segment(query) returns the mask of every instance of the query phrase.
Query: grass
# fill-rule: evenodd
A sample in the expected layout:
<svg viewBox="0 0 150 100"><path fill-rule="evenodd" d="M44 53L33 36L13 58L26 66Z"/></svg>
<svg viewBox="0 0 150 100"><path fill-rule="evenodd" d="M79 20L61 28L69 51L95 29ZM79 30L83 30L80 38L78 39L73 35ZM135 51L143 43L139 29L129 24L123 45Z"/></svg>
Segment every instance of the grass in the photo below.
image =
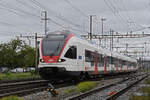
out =
<svg viewBox="0 0 150 100"><path fill-rule="evenodd" d="M144 87L140 90L144 93L150 93L150 87Z"/></svg>
<svg viewBox="0 0 150 100"><path fill-rule="evenodd" d="M87 81L89 82L83 82L79 83L77 87L79 92L85 92L90 90L96 87L98 84L97 82Z"/></svg>
<svg viewBox="0 0 150 100"><path fill-rule="evenodd" d="M66 89L65 94L69 94L77 91L77 89L76 88L72 88L67 90Z"/></svg>
<svg viewBox="0 0 150 100"><path fill-rule="evenodd" d="M41 77L37 74L34 74L29 72L21 73L13 73L9 72L7 73L0 73L0 80L9 80L22 79L35 78L39 78Z"/></svg>
<svg viewBox="0 0 150 100"><path fill-rule="evenodd" d="M88 81L86 82L82 82L77 85L77 87L74 87L70 89L66 90L64 94L68 95L69 94L73 93L77 94L81 92L82 92L82 93L90 90L96 87L99 83L99 82Z"/></svg>
<svg viewBox="0 0 150 100"><path fill-rule="evenodd" d="M0 99L1 100L24 100L24 99L17 96L10 96L8 97L4 97Z"/></svg>
<svg viewBox="0 0 150 100"><path fill-rule="evenodd" d="M140 90L145 94L147 95L141 96L133 96L129 99L132 100L150 100L150 87L144 87ZM150 84L150 78L148 78L145 82L146 84Z"/></svg>
<svg viewBox="0 0 150 100"><path fill-rule="evenodd" d="M150 87L144 87L140 90L146 95L140 96L133 96L128 100L150 100Z"/></svg>
<svg viewBox="0 0 150 100"><path fill-rule="evenodd" d="M146 81L147 84L150 84L150 79L149 77Z"/></svg>
<svg viewBox="0 0 150 100"><path fill-rule="evenodd" d="M128 100L149 100L147 96L133 96Z"/></svg>

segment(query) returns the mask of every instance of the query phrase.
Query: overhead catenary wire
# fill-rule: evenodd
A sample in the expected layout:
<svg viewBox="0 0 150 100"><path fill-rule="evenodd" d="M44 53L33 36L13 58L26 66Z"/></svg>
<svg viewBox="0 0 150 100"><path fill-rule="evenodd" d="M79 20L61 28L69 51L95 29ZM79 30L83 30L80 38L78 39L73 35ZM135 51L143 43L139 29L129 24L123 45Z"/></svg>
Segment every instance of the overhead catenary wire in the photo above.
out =
<svg viewBox="0 0 150 100"><path fill-rule="evenodd" d="M85 13L83 12L85 11L83 11L74 5L68 0L63 0L67 3L74 9L78 12L85 17L89 18L89 16Z"/></svg>
<svg viewBox="0 0 150 100"><path fill-rule="evenodd" d="M34 0L31 1L39 7L43 9L45 9L49 11L50 10L52 13L53 11L45 7L40 3L38 1ZM66 20L64 17L63 19L61 15L61 17L59 16L59 19L62 18L60 19L66 22L67 21L67 23L71 24L72 25L77 27L78 29L80 26L81 25L77 25L73 23L68 20ZM59 23L54 20L55 19L50 18L50 21L53 21L51 22L57 25L62 27L63 28L68 28ZM70 27L69 28L69 29L77 31L82 32L81 30ZM58 16L56 16L57 17L58 19Z"/></svg>
<svg viewBox="0 0 150 100"><path fill-rule="evenodd" d="M120 15L118 16L118 9L117 11L116 7L106 0L104 0L104 2L107 6L112 12L114 16L118 17L120 17L118 19L120 23L120 25L121 23L123 27L124 25L127 29L127 26L122 19L122 17Z"/></svg>
<svg viewBox="0 0 150 100"><path fill-rule="evenodd" d="M133 27L134 25L134 29L131 30L137 30L139 27L142 28L144 27L140 25L134 20L133 19L132 17L131 19L131 15L126 11L127 9L124 3L124 0L120 0L122 1L121 6L125 11L126 15L125 13L126 16L122 16L127 22L128 23L132 23ZM119 6L117 1L113 0L115 3L114 3L118 8L119 11Z"/></svg>
<svg viewBox="0 0 150 100"><path fill-rule="evenodd" d="M25 6L29 8L34 10L35 12L35 10L39 12L40 10L36 8L32 5L30 4L32 3L28 3L22 0L16 0L17 2L23 6ZM28 0L26 0L26 1L27 1Z"/></svg>
<svg viewBox="0 0 150 100"><path fill-rule="evenodd" d="M39 2L36 0L30 0L30 1L40 8L44 10L48 11L54 14L56 18L60 19L60 20L70 24L74 26L74 27L81 28L82 26L74 23L74 22L71 21L62 16L62 14L60 17L60 14L58 14L50 9L48 8L45 7L47 6L44 6Z"/></svg>
<svg viewBox="0 0 150 100"><path fill-rule="evenodd" d="M27 15L31 17L41 17L39 16L34 14L23 10L21 9L13 8L9 6L9 7L5 5L1 4L0 6L5 8L8 9L10 10L8 11L12 11L13 9L13 11L21 13ZM18 13L17 14L18 16Z"/></svg>
<svg viewBox="0 0 150 100"><path fill-rule="evenodd" d="M18 16L24 17L21 13L24 13L28 15L31 13L27 13L23 11L23 12L20 11L22 10L17 10L13 8L10 7L4 8L1 7L0 9L4 9L12 13L13 13ZM14 25L14 26L13 25L8 23L0 22L0 24L4 24L3 25L14 27L17 28L18 27ZM57 23L57 25L58 25L64 28L68 28L66 27L64 27L64 26L60 24L51 19L52 22L56 24ZM40 16L36 15L35 15L32 17L42 18ZM69 28L73 30L79 31L82 32L80 30L72 28ZM5 7L4 4L3 7ZM31 17L32 15L33 15L32 13ZM1 6L2 6L2 5L1 4Z"/></svg>
<svg viewBox="0 0 150 100"><path fill-rule="evenodd" d="M128 16L128 13L126 12L126 15L128 16L128 18L130 18L130 20L129 19L127 19L127 17L125 17L120 14L119 8L116 1L114 0L113 1L106 1L106 0L104 0L106 5L107 4L108 7L109 5L113 7L112 9L114 10L114 13L115 15L118 15L119 18L122 24L124 23L125 26L127 26L128 28L130 28L131 31L136 31L136 30L139 30L138 27L136 27L136 24L135 21L132 21L132 19ZM135 26L133 29L131 27L128 26L128 23L131 23L131 21L132 21L132 24ZM142 27L141 25L137 25L139 26ZM125 6L123 6L125 10ZM113 3L113 1L116 3ZM111 7L109 7L110 9ZM127 23L125 24L125 23ZM117 7L116 6L117 6ZM131 21L130 21L131 20Z"/></svg>
<svg viewBox="0 0 150 100"><path fill-rule="evenodd" d="M41 24L39 22L38 24L36 20L36 23L34 19L33 21L33 19L37 18L41 19L39 18L41 17L35 14L29 13L25 11L17 9L11 7L7 7L7 6L1 4L0 7L0 9L2 9L12 13L16 15L21 18L26 18L27 20L31 19L32 19L32 23L33 24L36 26ZM29 21L25 21L26 23L27 25ZM31 20L30 20L30 21L31 21Z"/></svg>

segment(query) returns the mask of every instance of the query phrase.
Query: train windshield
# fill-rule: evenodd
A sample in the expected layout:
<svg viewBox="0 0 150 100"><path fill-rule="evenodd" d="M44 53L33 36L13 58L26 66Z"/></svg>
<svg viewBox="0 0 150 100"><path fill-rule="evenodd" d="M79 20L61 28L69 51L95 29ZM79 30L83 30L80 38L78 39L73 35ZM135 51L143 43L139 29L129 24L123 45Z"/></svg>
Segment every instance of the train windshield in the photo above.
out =
<svg viewBox="0 0 150 100"><path fill-rule="evenodd" d="M60 53L64 45L67 38L67 36L63 34L50 34L48 35L44 38L42 42L42 46L43 56L58 56Z"/></svg>

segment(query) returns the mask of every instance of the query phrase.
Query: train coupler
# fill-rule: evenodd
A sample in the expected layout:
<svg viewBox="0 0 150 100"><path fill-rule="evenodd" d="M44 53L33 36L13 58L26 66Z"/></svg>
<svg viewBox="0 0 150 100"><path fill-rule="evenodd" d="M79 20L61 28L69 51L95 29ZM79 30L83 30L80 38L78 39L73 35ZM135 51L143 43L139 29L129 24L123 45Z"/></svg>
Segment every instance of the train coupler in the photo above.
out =
<svg viewBox="0 0 150 100"><path fill-rule="evenodd" d="M59 93L58 94L58 89L57 91L51 83L49 83L48 86L47 91L51 93L52 95L52 96L56 97Z"/></svg>

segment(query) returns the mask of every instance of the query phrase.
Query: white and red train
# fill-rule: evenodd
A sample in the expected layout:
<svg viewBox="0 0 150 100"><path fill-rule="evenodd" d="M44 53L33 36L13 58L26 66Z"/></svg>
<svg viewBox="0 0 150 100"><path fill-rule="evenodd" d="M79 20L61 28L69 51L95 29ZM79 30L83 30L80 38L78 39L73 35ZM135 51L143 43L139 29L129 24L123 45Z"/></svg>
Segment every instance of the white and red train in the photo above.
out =
<svg viewBox="0 0 150 100"><path fill-rule="evenodd" d="M52 79L63 79L67 77L86 77L98 75L114 74L121 73L134 72L138 70L137 60L124 55L122 55L116 52L110 52L109 50L101 48L101 47L90 42L75 35L68 31L59 31L51 33L50 33L45 36L41 41L40 46L40 58L38 67L39 69L40 75L45 78Z"/></svg>

